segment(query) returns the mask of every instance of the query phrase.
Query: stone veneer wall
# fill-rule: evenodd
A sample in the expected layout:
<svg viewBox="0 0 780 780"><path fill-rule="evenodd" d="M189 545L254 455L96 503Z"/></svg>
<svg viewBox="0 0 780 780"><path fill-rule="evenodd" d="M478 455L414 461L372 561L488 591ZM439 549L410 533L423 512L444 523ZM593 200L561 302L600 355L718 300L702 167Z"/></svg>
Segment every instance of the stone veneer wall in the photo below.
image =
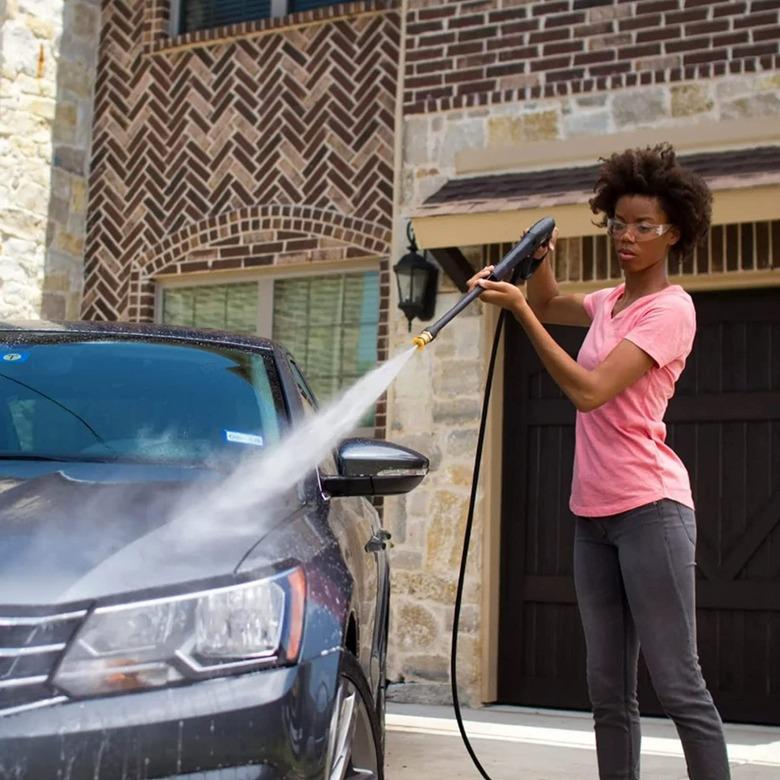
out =
<svg viewBox="0 0 780 780"><path fill-rule="evenodd" d="M385 500L385 521L393 535L393 629L391 633L391 679L415 684L393 691L397 698L442 701L449 699L448 675L451 617L487 355L481 341L487 337L479 304L453 321L391 387L388 397L388 436L432 455L432 472L422 486L406 498ZM662 141L664 128L684 126L700 121L777 117L780 127L780 76L776 71L703 80L519 101L405 116L404 125L401 214L420 204L455 174L455 155L462 150L499 148L542 140L576 141L578 137L655 127ZM475 703L479 701L481 653L496 651L482 646L481 589L485 574L481 568L480 528L484 518L478 507L459 644L459 680L463 697ZM409 343L405 323L399 320L391 329L390 354ZM443 313L458 297L446 281L440 290L436 308ZM475 268L483 263L484 249L472 248L466 253Z"/></svg>
<svg viewBox="0 0 780 780"><path fill-rule="evenodd" d="M76 318L79 312L87 199L87 177L92 115L92 101L99 15L99 0L83 0L79 2L6 0L0 28L0 169L3 173L0 182L0 316L7 318Z"/></svg>

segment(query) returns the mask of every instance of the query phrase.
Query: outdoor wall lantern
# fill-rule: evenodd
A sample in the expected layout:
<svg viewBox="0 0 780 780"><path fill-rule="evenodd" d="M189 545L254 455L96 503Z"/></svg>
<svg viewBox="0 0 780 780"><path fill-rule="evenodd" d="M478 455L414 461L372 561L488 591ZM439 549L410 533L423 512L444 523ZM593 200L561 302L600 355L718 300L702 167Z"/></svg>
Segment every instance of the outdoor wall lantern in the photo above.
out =
<svg viewBox="0 0 780 780"><path fill-rule="evenodd" d="M399 299L399 307L407 317L410 333L413 319L430 320L434 315L438 273L438 267L419 254L412 228L411 221L407 225L407 235L410 251L397 262L393 269L396 275Z"/></svg>

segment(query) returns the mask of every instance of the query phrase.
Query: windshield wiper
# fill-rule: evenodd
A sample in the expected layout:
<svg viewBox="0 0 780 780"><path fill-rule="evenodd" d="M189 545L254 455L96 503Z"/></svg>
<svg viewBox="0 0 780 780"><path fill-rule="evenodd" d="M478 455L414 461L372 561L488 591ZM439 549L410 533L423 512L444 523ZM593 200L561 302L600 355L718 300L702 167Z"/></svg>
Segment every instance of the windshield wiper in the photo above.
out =
<svg viewBox="0 0 780 780"><path fill-rule="evenodd" d="M31 453L0 453L0 461L16 460L25 461L58 462L100 462L111 463L116 462L116 458L112 457L106 457L58 455L50 455Z"/></svg>
<svg viewBox="0 0 780 780"><path fill-rule="evenodd" d="M112 453L112 449L90 424L87 420L61 402L38 389L16 378L0 373L0 377L7 380L15 383L33 392L59 407L67 413L71 415L87 428L88 431L96 438L98 442Z"/></svg>

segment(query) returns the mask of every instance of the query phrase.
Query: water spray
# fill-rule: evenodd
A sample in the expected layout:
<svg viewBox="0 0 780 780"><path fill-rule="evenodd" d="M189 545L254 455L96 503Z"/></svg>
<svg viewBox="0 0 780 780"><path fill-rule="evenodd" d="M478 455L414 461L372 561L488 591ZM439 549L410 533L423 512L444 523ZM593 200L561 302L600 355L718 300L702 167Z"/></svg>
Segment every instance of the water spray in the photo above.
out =
<svg viewBox="0 0 780 780"><path fill-rule="evenodd" d="M511 278L525 281L534 273L543 258L539 259L534 257L536 250L551 238L556 223L552 218L546 217L535 223L501 260L494 268L493 272L486 278L490 281L504 281ZM436 337L441 329L484 292L482 287L476 286L462 297L456 304L431 326L423 331L413 339L413 343L418 349L422 349Z"/></svg>

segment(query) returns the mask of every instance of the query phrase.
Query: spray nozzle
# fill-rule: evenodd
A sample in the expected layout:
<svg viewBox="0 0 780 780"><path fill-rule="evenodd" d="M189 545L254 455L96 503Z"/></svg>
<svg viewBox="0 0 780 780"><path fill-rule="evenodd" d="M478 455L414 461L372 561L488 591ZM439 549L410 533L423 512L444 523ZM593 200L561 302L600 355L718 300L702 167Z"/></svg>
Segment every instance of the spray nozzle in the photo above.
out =
<svg viewBox="0 0 780 780"><path fill-rule="evenodd" d="M413 343L418 349L422 349L429 343L433 340L433 336L426 330L424 330L418 335L413 338Z"/></svg>
<svg viewBox="0 0 780 780"><path fill-rule="evenodd" d="M548 216L536 222L526 233L509 251L494 268L493 272L487 278L492 281L503 281L511 278L525 280L531 277L543 259L534 258L535 251L551 238L556 222ZM483 292L483 287L477 286L467 293L446 313L436 322L413 339L413 343L418 349L422 349L436 337L439 331Z"/></svg>

